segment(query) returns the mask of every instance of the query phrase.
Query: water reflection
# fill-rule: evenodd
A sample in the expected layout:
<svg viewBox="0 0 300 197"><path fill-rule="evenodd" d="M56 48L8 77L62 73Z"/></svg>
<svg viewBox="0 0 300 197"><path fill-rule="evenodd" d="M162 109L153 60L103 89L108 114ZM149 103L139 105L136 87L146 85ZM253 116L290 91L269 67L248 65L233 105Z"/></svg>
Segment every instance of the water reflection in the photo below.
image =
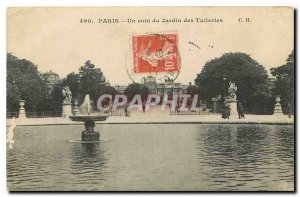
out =
<svg viewBox="0 0 300 197"><path fill-rule="evenodd" d="M294 132L291 132L288 127L280 127L275 134L274 138L274 143L276 148L276 152L275 153L278 157L279 158L288 161L292 164L293 164L293 160L289 159L294 156L294 141L289 139L293 139L294 137ZM275 140L276 139L278 140Z"/></svg>
<svg viewBox="0 0 300 197"><path fill-rule="evenodd" d="M88 165L102 166L104 165L106 160L104 157L104 155L105 155L103 150L101 150L101 144L97 143L73 143L72 146L72 165L76 166L80 166L85 167L85 165Z"/></svg>
<svg viewBox="0 0 300 197"><path fill-rule="evenodd" d="M293 162L293 133L291 129L286 127L271 126L241 125L220 125L217 129L207 125L204 132L202 126L198 133L198 152L200 163L209 166L209 174L211 178L211 182L210 186L223 190L241 190L242 187L246 190L260 190L267 187L270 181L274 181L291 180L293 168L293 165L287 168L283 164L283 162L278 162L278 159L288 159L291 165ZM261 185L253 184L253 181L265 182L265 185ZM274 174L274 170L280 171L281 173ZM288 173L284 177L279 174L284 173Z"/></svg>
<svg viewBox="0 0 300 197"><path fill-rule="evenodd" d="M106 167L107 159L105 156L105 152L103 149L103 145L100 143L73 143L71 149L71 168L70 173L75 176L76 176L76 181L79 184L84 181L88 182L89 183L98 183L105 179L105 175L104 170Z"/></svg>
<svg viewBox="0 0 300 197"><path fill-rule="evenodd" d="M68 126L17 127L14 136L15 143L13 149L7 151L7 176L8 188L13 191L22 190L87 190L91 191L108 190L210 190L218 191L223 190L292 190L294 182L293 166L294 156L293 126L249 125L163 125L102 125L102 137L112 141L93 144L82 144L77 141L80 136L81 129L78 125Z"/></svg>

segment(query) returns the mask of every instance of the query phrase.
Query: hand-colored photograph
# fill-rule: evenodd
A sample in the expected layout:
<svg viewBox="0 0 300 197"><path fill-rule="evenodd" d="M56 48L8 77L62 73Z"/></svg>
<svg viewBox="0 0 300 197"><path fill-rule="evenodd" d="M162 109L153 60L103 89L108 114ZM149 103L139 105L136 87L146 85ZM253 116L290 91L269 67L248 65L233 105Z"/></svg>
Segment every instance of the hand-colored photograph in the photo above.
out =
<svg viewBox="0 0 300 197"><path fill-rule="evenodd" d="M295 185L295 100L294 13L294 7L9 7L7 11L6 104L6 158L7 188L8 192L33 191L169 191L223 192L246 191L295 191Z"/></svg>

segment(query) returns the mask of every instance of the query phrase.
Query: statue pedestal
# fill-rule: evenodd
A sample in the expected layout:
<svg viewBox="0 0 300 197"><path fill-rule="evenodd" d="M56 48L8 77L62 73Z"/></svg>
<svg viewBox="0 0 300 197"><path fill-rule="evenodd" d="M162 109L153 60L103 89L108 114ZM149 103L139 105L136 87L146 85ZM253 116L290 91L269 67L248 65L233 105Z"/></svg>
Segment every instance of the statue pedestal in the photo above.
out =
<svg viewBox="0 0 300 197"><path fill-rule="evenodd" d="M72 115L72 104L70 103L62 103L62 117L67 118Z"/></svg>
<svg viewBox="0 0 300 197"><path fill-rule="evenodd" d="M217 113L218 109L217 108L217 104L219 101L219 99L217 98L212 98L213 106L213 113Z"/></svg>
<svg viewBox="0 0 300 197"><path fill-rule="evenodd" d="M25 109L20 109L18 118L22 118L22 119L26 118L26 116Z"/></svg>
<svg viewBox="0 0 300 197"><path fill-rule="evenodd" d="M274 113L273 115L278 116L283 116L284 115L282 109L280 102L280 98L278 95L275 100Z"/></svg>
<svg viewBox="0 0 300 197"><path fill-rule="evenodd" d="M77 101L74 102L73 115L78 115L79 114L78 103Z"/></svg>
<svg viewBox="0 0 300 197"><path fill-rule="evenodd" d="M226 103L230 106L230 117L238 118L237 104L237 100L235 99L226 99Z"/></svg>
<svg viewBox="0 0 300 197"><path fill-rule="evenodd" d="M26 118L26 114L24 106L25 104L25 100L20 100L19 103L20 107L19 111L19 115L18 118L22 118L22 119Z"/></svg>
<svg viewBox="0 0 300 197"><path fill-rule="evenodd" d="M275 104L274 110L274 114L272 115L284 115L282 111L281 105L279 104Z"/></svg>

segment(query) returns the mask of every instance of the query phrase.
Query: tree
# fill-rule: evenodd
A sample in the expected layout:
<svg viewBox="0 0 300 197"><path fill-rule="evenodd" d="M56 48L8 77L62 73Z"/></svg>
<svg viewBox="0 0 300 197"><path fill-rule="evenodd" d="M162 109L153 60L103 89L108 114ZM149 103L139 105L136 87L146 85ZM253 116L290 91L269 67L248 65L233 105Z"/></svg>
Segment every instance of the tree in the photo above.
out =
<svg viewBox="0 0 300 197"><path fill-rule="evenodd" d="M103 73L100 68L96 68L94 64L92 64L89 60L84 63L84 65L79 68L79 74L74 73L74 72L67 75L67 76L63 81L63 86L69 86L73 96L73 98L78 100L79 104L79 105L83 102L85 94L89 94L92 101L93 101L94 105L96 105L98 99L101 95L106 94L110 94L115 95L116 93L115 89L112 87L106 85L106 81Z"/></svg>
<svg viewBox="0 0 300 197"><path fill-rule="evenodd" d="M115 94L117 94L117 91L115 90L116 89L110 86L106 86L100 93L101 95L106 94L112 95L114 99Z"/></svg>
<svg viewBox="0 0 300 197"><path fill-rule="evenodd" d="M133 83L129 85L128 86L125 90L124 93L127 97L129 102L130 101L131 101L135 95L141 95L142 101L145 101L146 100L148 95L149 95L150 91L148 87L142 84L137 83Z"/></svg>
<svg viewBox="0 0 300 197"><path fill-rule="evenodd" d="M13 55L9 53L7 55L7 111L18 111L20 106L19 105L19 100L25 100L26 111L44 111L48 103L45 103L45 99L47 95L47 89L46 82L43 78L41 74L37 69L37 66L31 62L25 59L20 59Z"/></svg>
<svg viewBox="0 0 300 197"><path fill-rule="evenodd" d="M85 62L84 66L81 66L79 70L80 75L81 75L80 79L82 87L83 94L90 94L91 98L92 97L93 99L94 95L98 95L98 91L105 87L105 78L100 68L95 68L95 65L90 62L89 60Z"/></svg>
<svg viewBox="0 0 300 197"><path fill-rule="evenodd" d="M80 99L80 100L82 99L80 83L80 75L73 72L69 74L68 73L67 77L62 80L62 86L65 87L63 86L67 86L71 89L70 90L72 93L73 98Z"/></svg>
<svg viewBox="0 0 300 197"><path fill-rule="evenodd" d="M276 68L271 68L271 74L276 77L275 85L274 94L277 95L281 96L281 103L283 106L283 108L285 108L290 104L293 110L294 102L294 50L293 50L286 60L286 64Z"/></svg>
<svg viewBox="0 0 300 197"><path fill-rule="evenodd" d="M199 89L199 94L205 99L207 103L211 103L211 98L219 95L226 96L230 81L235 83L238 88L237 91L237 97L240 103L241 101L245 107L255 109L253 108L258 108L265 107L271 98L270 97L270 92L266 82L267 82L267 75L266 71L263 66L256 61L252 59L249 55L242 53L227 53L218 58L216 58L206 63L203 68L200 74L197 75L195 82Z"/></svg>

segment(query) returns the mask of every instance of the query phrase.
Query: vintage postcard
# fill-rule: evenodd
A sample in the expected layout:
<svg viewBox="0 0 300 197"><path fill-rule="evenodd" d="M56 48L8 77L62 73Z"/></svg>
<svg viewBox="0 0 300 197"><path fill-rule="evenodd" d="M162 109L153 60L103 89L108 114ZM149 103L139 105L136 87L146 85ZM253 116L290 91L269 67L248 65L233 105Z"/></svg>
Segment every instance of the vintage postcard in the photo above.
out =
<svg viewBox="0 0 300 197"><path fill-rule="evenodd" d="M294 8L290 7L75 7L9 7L7 11L7 80L6 87L7 185L7 191L295 191L294 76Z"/></svg>

